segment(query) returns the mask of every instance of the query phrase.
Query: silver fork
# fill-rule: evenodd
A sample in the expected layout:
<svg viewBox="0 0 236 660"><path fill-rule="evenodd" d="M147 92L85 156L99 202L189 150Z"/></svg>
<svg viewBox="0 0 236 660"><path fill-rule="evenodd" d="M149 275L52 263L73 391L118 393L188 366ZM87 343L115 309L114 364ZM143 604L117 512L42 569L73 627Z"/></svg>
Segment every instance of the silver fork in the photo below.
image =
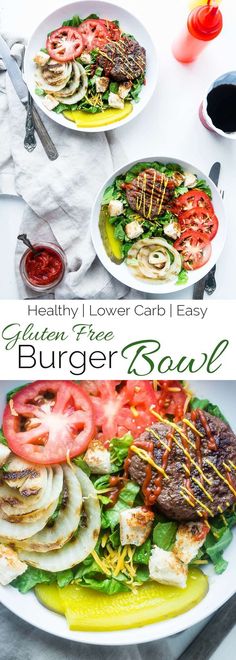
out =
<svg viewBox="0 0 236 660"><path fill-rule="evenodd" d="M217 285L215 277L216 271L216 264L215 264L206 276L205 281L204 291L210 296L211 295L215 292ZM224 198L224 190L220 189L219 192L222 198L222 201Z"/></svg>

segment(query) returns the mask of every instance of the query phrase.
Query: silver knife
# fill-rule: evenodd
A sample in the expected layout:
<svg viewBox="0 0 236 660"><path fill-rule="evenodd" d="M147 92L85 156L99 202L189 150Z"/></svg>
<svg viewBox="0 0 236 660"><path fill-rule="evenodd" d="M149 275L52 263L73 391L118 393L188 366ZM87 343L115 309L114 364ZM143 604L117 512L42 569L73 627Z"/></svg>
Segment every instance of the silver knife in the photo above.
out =
<svg viewBox="0 0 236 660"><path fill-rule="evenodd" d="M0 56L4 63L15 90L21 102L27 110L28 106L28 89L23 79L22 73L16 61L12 56L9 48L2 36L0 34ZM31 110L35 128L47 155L50 160L55 160L58 156L57 150L48 133L33 103Z"/></svg>
<svg viewBox="0 0 236 660"><path fill-rule="evenodd" d="M200 280L194 285L193 296L193 300L200 300L204 298L204 293L207 287L211 289L211 294L215 288L216 285L215 280L215 274L216 266L214 266L205 277ZM215 162L211 168L209 173L209 177L217 187L219 182L220 172L221 168L221 164L219 162Z"/></svg>

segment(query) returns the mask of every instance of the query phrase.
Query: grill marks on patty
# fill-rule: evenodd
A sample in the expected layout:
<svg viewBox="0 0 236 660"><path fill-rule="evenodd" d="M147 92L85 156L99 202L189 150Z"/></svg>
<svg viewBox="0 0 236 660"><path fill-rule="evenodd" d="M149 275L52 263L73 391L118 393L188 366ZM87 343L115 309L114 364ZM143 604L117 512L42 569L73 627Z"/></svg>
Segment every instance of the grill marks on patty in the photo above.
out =
<svg viewBox="0 0 236 660"><path fill-rule="evenodd" d="M121 82L126 81L132 81L145 74L146 64L146 50L135 40L125 36L120 41L116 42L112 41L107 43L100 52L97 62L104 70L106 76L113 78L113 80Z"/></svg>
<svg viewBox="0 0 236 660"><path fill-rule="evenodd" d="M176 520L196 520L203 517L211 517L225 510L236 502L236 437L228 425L216 417L204 412L204 417L197 413L193 423L190 413L186 418L195 429L183 422L177 423L181 433L175 430L165 423L157 423L144 433L134 443L146 444L148 453L153 459L157 466L162 466L166 463L165 470L166 478L160 475L156 470L134 453L130 452L129 463L129 473L131 478L139 484L142 488L146 503L150 504L150 496L160 511L169 518ZM150 445L153 449L150 453Z"/></svg>
<svg viewBox="0 0 236 660"><path fill-rule="evenodd" d="M151 219L161 214L167 210L172 202L175 188L173 180L167 177L153 168L149 168L140 173L133 181L124 185L128 202L131 208L146 218Z"/></svg>

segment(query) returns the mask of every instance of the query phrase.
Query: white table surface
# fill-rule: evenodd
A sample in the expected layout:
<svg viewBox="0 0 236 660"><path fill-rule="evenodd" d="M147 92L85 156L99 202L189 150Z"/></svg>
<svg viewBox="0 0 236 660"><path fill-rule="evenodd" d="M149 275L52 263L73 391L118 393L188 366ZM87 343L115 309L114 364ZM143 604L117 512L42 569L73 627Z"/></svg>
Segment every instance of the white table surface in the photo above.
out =
<svg viewBox="0 0 236 660"><path fill-rule="evenodd" d="M205 51L197 61L190 65L181 65L173 58L170 47L173 39L184 23L189 0L117 0L118 4L122 5L135 13L144 22L154 38L158 53L159 81L155 95L143 114L127 126L116 130L130 160L149 155L168 155L190 161L207 173L214 161L220 161L222 165L220 185L225 191L225 204L229 222L228 238L222 255L217 265L217 289L213 297L230 299L235 297L236 290L234 265L235 259L236 232L234 191L235 185L236 153L236 142L223 139L205 129L199 121L198 110L204 91L208 89L210 82L226 71L236 68L235 44L236 3L232 0L224 0L222 7L224 18L224 31ZM14 253L16 237L24 206L21 201L0 199L0 215L4 224L4 240L0 244L0 252L1 276L0 293L1 298L14 298L18 297L14 274ZM42 0L33 4L26 0L0 0L0 29L19 35L29 36L36 25L43 17L61 4L64 0ZM192 298L192 292L190 287L166 298Z"/></svg>
<svg viewBox="0 0 236 660"><path fill-rule="evenodd" d="M224 0L222 7L224 18L224 31L216 41L209 46L196 63L186 66L181 65L175 61L171 54L170 45L178 30L182 27L188 4L188 0L117 0L117 3L135 13L145 24L152 34L157 46L159 62L159 82L155 95L145 112L127 127L116 129L130 160L148 155L167 155L193 162L202 170L208 172L214 161L220 161L222 165L220 185L225 191L225 205L229 220L229 228L228 239L222 256L217 265L217 290L213 297L220 298L235 298L235 248L236 240L235 195L236 143L222 139L204 129L198 118L198 108L204 93L211 81L226 71L236 68L235 41L236 7L234 0ZM24 203L21 199L4 197L0 197L0 218L4 225L4 239L0 243L0 256L1 272L5 273L4 284L1 276L0 297L5 298L18 298L14 275L14 258L15 242L23 211ZM29 36L36 25L44 16L62 4L62 0L41 0L37 3L31 3L27 0L0 0L0 29L18 35ZM190 642L201 628L203 623L181 634L167 640L167 658L176 658ZM234 629L212 657L212 660L220 660L225 655L228 660L235 660L236 629ZM192 291L189 288L175 297L191 298ZM25 649L27 655L27 642Z"/></svg>

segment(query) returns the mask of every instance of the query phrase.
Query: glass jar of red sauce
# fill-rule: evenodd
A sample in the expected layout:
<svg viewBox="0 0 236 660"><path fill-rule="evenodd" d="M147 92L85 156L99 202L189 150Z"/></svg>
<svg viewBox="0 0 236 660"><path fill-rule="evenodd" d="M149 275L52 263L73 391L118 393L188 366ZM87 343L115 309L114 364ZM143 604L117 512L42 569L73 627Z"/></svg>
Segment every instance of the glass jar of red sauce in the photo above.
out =
<svg viewBox="0 0 236 660"><path fill-rule="evenodd" d="M20 262L20 273L26 285L35 291L45 291L53 288L60 283L65 273L66 261L66 257L64 251L56 244L48 242L48 243L33 244L34 251L29 248L24 252Z"/></svg>

